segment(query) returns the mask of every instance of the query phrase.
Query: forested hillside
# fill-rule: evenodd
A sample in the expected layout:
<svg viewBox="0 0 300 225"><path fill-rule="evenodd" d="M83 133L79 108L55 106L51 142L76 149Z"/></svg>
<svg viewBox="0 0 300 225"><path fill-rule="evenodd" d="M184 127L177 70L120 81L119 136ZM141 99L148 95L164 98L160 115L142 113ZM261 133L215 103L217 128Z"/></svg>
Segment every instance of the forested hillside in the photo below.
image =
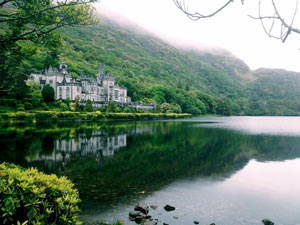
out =
<svg viewBox="0 0 300 225"><path fill-rule="evenodd" d="M100 25L86 28L70 28L60 31L64 38L65 46L60 52L55 52L60 56L59 61L67 63L74 76L79 76L81 72L93 76L97 73L98 63L105 63L105 72L115 74L119 84L127 87L133 101L154 102L159 104L169 103L172 111L181 111L196 114L215 113L227 115L231 114L240 115L299 115L300 109L300 74L281 70L262 69L252 72L245 63L225 50L204 51L188 50L179 49L146 33L135 31L117 24L106 19L102 19ZM49 57L42 51L29 61L33 68L41 70L48 66ZM51 63L57 66L58 61Z"/></svg>

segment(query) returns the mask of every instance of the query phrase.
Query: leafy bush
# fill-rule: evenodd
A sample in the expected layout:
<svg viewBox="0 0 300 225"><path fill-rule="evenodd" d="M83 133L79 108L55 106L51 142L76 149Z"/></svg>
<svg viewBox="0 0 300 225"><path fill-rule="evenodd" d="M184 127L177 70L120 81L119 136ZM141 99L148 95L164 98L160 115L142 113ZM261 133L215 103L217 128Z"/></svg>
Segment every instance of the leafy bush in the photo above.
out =
<svg viewBox="0 0 300 225"><path fill-rule="evenodd" d="M77 218L77 214L79 210L78 206L77 206L80 200L78 196L78 191L73 188L73 184L65 177L58 178L56 175L47 175L33 168L25 169L11 164L3 163L0 166L0 224L50 224L55 225L80 224Z"/></svg>
<svg viewBox="0 0 300 225"><path fill-rule="evenodd" d="M32 104L30 102L26 102L25 101L24 106L26 110L31 110L32 108Z"/></svg>
<svg viewBox="0 0 300 225"><path fill-rule="evenodd" d="M68 110L68 106L64 103L61 103L60 107L59 108L63 111L67 111Z"/></svg>
<svg viewBox="0 0 300 225"><path fill-rule="evenodd" d="M71 111L75 112L76 110L76 104L72 102L70 102L69 105L70 111Z"/></svg>
<svg viewBox="0 0 300 225"><path fill-rule="evenodd" d="M59 99L55 99L53 103L53 106L56 107L60 107L62 103Z"/></svg>
<svg viewBox="0 0 300 225"><path fill-rule="evenodd" d="M44 101L48 103L49 102L53 102L54 100L55 93L53 88L48 84L46 85L45 85L42 91L42 95L44 99Z"/></svg>
<svg viewBox="0 0 300 225"><path fill-rule="evenodd" d="M20 103L19 104L18 103L16 107L19 108L24 108L24 105Z"/></svg>
<svg viewBox="0 0 300 225"><path fill-rule="evenodd" d="M8 120L10 116L10 113L3 113L1 114L2 120Z"/></svg>
<svg viewBox="0 0 300 225"><path fill-rule="evenodd" d="M57 116L55 112L49 112L43 111L41 112L36 112L36 120L39 121L55 121L57 120Z"/></svg>
<svg viewBox="0 0 300 225"><path fill-rule="evenodd" d="M44 110L49 110L49 108L45 102L44 103L43 101L42 106Z"/></svg>
<svg viewBox="0 0 300 225"><path fill-rule="evenodd" d="M34 120L34 114L22 112L17 112L15 115L15 119L17 120L26 121L30 121Z"/></svg>
<svg viewBox="0 0 300 225"><path fill-rule="evenodd" d="M82 119L80 117L80 113L76 112L58 112L57 115L58 120L78 120Z"/></svg>
<svg viewBox="0 0 300 225"><path fill-rule="evenodd" d="M32 103L34 107L36 107L40 106L41 102L41 98L35 97L32 98Z"/></svg>
<svg viewBox="0 0 300 225"><path fill-rule="evenodd" d="M114 102L113 101L109 101L108 104L106 111L108 113L112 112L116 112L116 106Z"/></svg>
<svg viewBox="0 0 300 225"><path fill-rule="evenodd" d="M86 112L93 112L93 108L92 103L90 99L89 98L86 102L85 109Z"/></svg>
<svg viewBox="0 0 300 225"><path fill-rule="evenodd" d="M16 107L17 102L16 99L0 99L0 105L7 105L12 107Z"/></svg>

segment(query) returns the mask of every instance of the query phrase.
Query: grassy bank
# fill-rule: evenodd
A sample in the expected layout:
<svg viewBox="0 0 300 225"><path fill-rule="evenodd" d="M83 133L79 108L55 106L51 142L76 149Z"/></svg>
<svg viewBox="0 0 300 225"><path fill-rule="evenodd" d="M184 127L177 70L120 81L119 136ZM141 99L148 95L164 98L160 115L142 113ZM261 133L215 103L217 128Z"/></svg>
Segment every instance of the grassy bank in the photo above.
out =
<svg viewBox="0 0 300 225"><path fill-rule="evenodd" d="M0 113L0 121L5 122L24 121L33 122L52 121L50 122L65 121L97 121L118 120L152 120L171 119L175 119L190 118L192 114L160 113L113 113L91 112L71 112L69 111L65 112L43 111L33 111L29 112L16 112Z"/></svg>

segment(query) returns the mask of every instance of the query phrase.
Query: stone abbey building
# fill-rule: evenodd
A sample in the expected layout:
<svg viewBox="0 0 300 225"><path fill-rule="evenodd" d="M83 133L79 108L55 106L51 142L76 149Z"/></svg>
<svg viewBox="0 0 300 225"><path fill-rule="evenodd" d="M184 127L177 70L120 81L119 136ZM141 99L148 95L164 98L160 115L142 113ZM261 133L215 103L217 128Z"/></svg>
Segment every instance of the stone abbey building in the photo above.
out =
<svg viewBox="0 0 300 225"><path fill-rule="evenodd" d="M73 101L74 101L77 96L83 104L89 99L91 100L94 107L99 107L107 105L108 101L112 101L119 105L127 105L134 108L139 109L146 109L150 110L155 108L155 105L150 104L146 104L136 103L131 102L131 98L127 94L127 88L119 86L115 83L115 76L111 74L104 74L104 64L99 64L98 70L98 74L94 77L87 76L82 73L79 79L71 76L71 73L67 71L67 63L61 63L58 69L50 67L46 70L42 72L32 72L29 80L33 80L37 82L42 90L45 85L48 84L53 87L55 93L55 97L62 100L66 100L68 98Z"/></svg>
<svg viewBox="0 0 300 225"><path fill-rule="evenodd" d="M32 73L30 78L35 81L40 85L41 89L47 84L53 87L55 91L55 97L62 100L69 98L74 101L77 96L81 101L85 101L89 99L93 102L106 102L111 101L123 103L130 103L130 97L127 97L127 88L119 86L115 84L115 77L110 74L104 74L103 68L103 64L100 63L98 73L96 77L91 77L85 76L82 72L80 78L75 78L71 76L71 73L67 72L67 64L61 62L59 69L54 69L51 67L43 72L36 73L34 72Z"/></svg>

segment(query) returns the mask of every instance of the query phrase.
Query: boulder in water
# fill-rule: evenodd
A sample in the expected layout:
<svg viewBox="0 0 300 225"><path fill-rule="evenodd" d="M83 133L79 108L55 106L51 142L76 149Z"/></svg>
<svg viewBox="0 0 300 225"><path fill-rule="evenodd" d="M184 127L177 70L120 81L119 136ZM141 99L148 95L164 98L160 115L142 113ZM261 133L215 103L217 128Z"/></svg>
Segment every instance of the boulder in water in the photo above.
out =
<svg viewBox="0 0 300 225"><path fill-rule="evenodd" d="M267 219L263 219L262 222L264 225L273 225L275 224L271 221Z"/></svg>
<svg viewBox="0 0 300 225"><path fill-rule="evenodd" d="M175 209L175 207L168 205L167 205L163 208L167 211L174 211Z"/></svg>
<svg viewBox="0 0 300 225"><path fill-rule="evenodd" d="M146 203L142 202L141 202L137 204L134 209L135 211L139 211L147 215L149 212L149 207Z"/></svg>

